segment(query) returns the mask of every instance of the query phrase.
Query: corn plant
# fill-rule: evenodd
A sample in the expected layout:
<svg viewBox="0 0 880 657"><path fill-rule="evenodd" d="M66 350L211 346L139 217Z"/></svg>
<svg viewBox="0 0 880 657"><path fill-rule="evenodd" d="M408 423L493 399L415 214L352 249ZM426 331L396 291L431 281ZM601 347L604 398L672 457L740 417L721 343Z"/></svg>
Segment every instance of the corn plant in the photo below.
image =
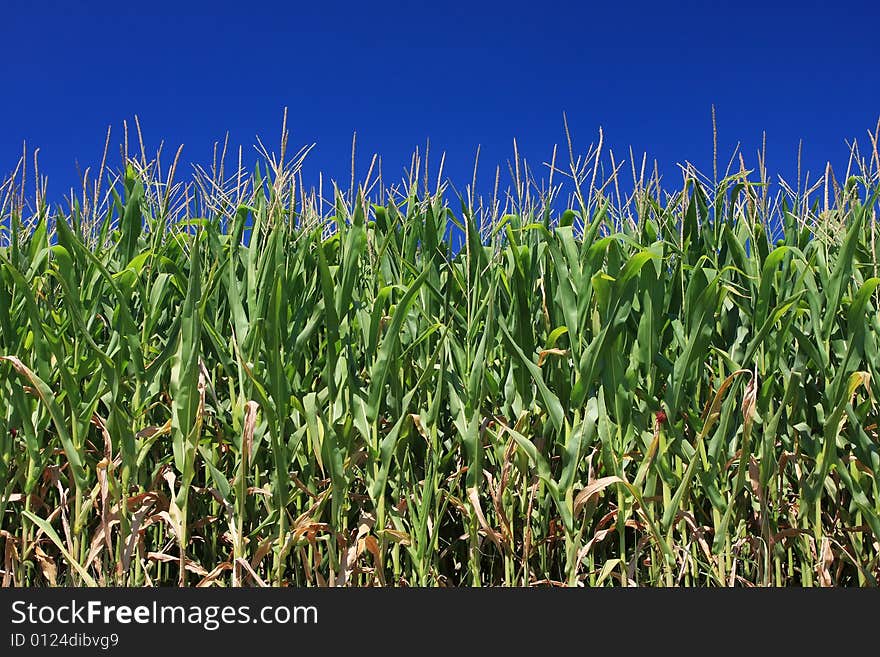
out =
<svg viewBox="0 0 880 657"><path fill-rule="evenodd" d="M426 166L417 155L403 182L390 184L372 173L346 191L303 184L305 149L288 158L284 131L280 158L266 153L254 171L224 171L225 159L181 182L156 159L126 154L119 172L104 170L65 206L50 206L44 180L30 199L19 167L0 188L0 539L3 585L358 586L380 585L875 586L880 575L879 415L871 387L880 370L876 222L880 177L876 134L868 158L855 151L842 185L830 169L812 186L771 185L761 153L755 173L744 166L712 183L688 167L678 190L635 171L623 195L617 167L604 179L602 144L572 162L562 185L554 156L548 185L540 185L517 153L507 194L481 199L472 185L461 196L441 181L431 190Z"/></svg>

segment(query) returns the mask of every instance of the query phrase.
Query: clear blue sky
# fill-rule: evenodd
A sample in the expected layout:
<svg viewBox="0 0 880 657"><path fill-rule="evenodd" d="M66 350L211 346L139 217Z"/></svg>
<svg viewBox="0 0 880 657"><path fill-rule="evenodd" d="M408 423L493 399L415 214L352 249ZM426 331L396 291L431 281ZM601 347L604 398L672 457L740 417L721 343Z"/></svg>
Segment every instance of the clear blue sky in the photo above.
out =
<svg viewBox="0 0 880 657"><path fill-rule="evenodd" d="M563 145L562 112L567 112L577 149L584 150L601 126L619 158L630 147L658 158L667 177L674 176L676 162L691 160L711 172L711 104L717 107L722 160L740 140L750 163L766 130L770 169L794 177L798 139L804 139L804 166L820 173L826 159L845 167L847 138L857 137L864 146L880 115L880 3L876 2L726 2L462 2L458 3L150 1L140 2L4 0L0 12L0 81L0 172L11 171L25 141L40 148L41 171L50 175L50 196L57 199L76 178L76 165L98 165L107 125L114 128L113 144L121 137L122 121L139 114L149 150L165 139L167 153L183 142L186 161L210 162L212 143L229 131L232 143L250 146L257 135L276 148L283 106L289 106L290 147L318 142L306 168L348 181L351 134L357 130L361 167L373 151L383 155L385 174L401 174L413 148L431 138L432 160L446 150L448 174L458 187L469 181L476 145L482 144L483 184L488 186L494 166L511 158L513 137L534 166L549 157L554 142Z"/></svg>

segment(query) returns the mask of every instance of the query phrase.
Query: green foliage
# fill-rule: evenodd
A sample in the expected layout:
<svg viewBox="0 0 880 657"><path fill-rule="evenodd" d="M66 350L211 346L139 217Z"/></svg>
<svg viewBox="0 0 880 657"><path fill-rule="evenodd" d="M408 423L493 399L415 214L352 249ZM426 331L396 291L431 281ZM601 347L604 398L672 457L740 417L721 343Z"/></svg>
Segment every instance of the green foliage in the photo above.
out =
<svg viewBox="0 0 880 657"><path fill-rule="evenodd" d="M506 207L464 199L457 217L444 190L419 189L417 169L404 188L385 188L368 203L369 181L345 194L337 189L328 215L319 196L299 188L301 156L285 166L283 158L230 187L221 174L181 189L146 162L131 159L109 198L25 218L16 200L3 206L0 254L0 476L0 551L7 555L3 584L537 585L560 582L571 585L875 585L880 575L880 453L877 409L870 389L879 372L876 233L877 173L851 180L824 212L794 193L769 203L765 185L743 171L709 188L692 172L681 191L663 197L657 181L636 180L631 198L612 204L607 183L580 190L586 175L573 165L573 208L557 216L547 195L534 199L519 179Z"/></svg>

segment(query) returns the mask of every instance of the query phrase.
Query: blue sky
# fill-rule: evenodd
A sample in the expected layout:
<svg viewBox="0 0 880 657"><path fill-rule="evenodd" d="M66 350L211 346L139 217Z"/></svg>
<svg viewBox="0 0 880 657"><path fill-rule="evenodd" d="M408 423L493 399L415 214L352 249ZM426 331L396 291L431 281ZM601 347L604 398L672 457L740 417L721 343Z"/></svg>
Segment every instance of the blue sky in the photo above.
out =
<svg viewBox="0 0 880 657"><path fill-rule="evenodd" d="M210 162L212 144L229 131L232 144L244 144L252 161L255 134L276 147L283 107L289 106L290 147L318 142L306 168L347 182L352 132L358 131L359 168L364 171L372 151L382 155L386 177L402 174L413 148L430 138L433 163L446 150L448 175L459 188L470 180L475 148L481 144L481 185L489 187L495 163L504 164L512 155L512 139L535 168L549 158L553 143L564 144L562 113L567 113L577 150L585 150L601 126L618 159L630 148L659 159L663 173L677 181L675 163L689 160L712 172L711 104L717 107L720 158L726 160L740 141L750 164L766 130L770 170L794 178L798 140L803 139L804 167L820 173L827 158L837 167L846 167L846 139L857 138L864 147L880 116L880 47L877 36L880 2L791 3L711 2L514 2L414 3L392 2L166 2L32 2L5 0L0 28L2 99L0 106L0 173L12 170L24 141L40 150L41 172L50 175L49 194L57 200L76 179L77 166L98 165L107 125L113 126L113 144L121 140L122 121L139 115L149 151L164 138L168 154L184 143L184 162Z"/></svg>

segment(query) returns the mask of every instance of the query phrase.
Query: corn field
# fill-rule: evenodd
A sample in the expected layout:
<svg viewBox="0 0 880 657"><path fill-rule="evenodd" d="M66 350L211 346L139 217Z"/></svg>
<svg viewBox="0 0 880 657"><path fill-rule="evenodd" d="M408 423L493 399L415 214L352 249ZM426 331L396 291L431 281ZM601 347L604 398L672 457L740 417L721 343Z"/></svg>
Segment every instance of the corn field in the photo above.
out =
<svg viewBox="0 0 880 657"><path fill-rule="evenodd" d="M623 167L601 143L561 165L554 148L545 184L517 152L505 187L479 197L473 183L458 193L417 153L403 180L387 182L378 165L346 187L304 184L306 148L291 156L283 129L280 156L262 150L261 164L248 171L223 149L212 165L178 181L177 165L123 151L122 169L103 167L60 207L48 203L47 185L27 153L0 189L0 574L3 586L875 586L880 578L880 450L877 407L871 388L880 371L877 224L880 171L876 134L866 156L853 147L849 170L839 180L832 168L796 187L770 178L763 155L708 178L688 166L673 185L632 157Z"/></svg>

